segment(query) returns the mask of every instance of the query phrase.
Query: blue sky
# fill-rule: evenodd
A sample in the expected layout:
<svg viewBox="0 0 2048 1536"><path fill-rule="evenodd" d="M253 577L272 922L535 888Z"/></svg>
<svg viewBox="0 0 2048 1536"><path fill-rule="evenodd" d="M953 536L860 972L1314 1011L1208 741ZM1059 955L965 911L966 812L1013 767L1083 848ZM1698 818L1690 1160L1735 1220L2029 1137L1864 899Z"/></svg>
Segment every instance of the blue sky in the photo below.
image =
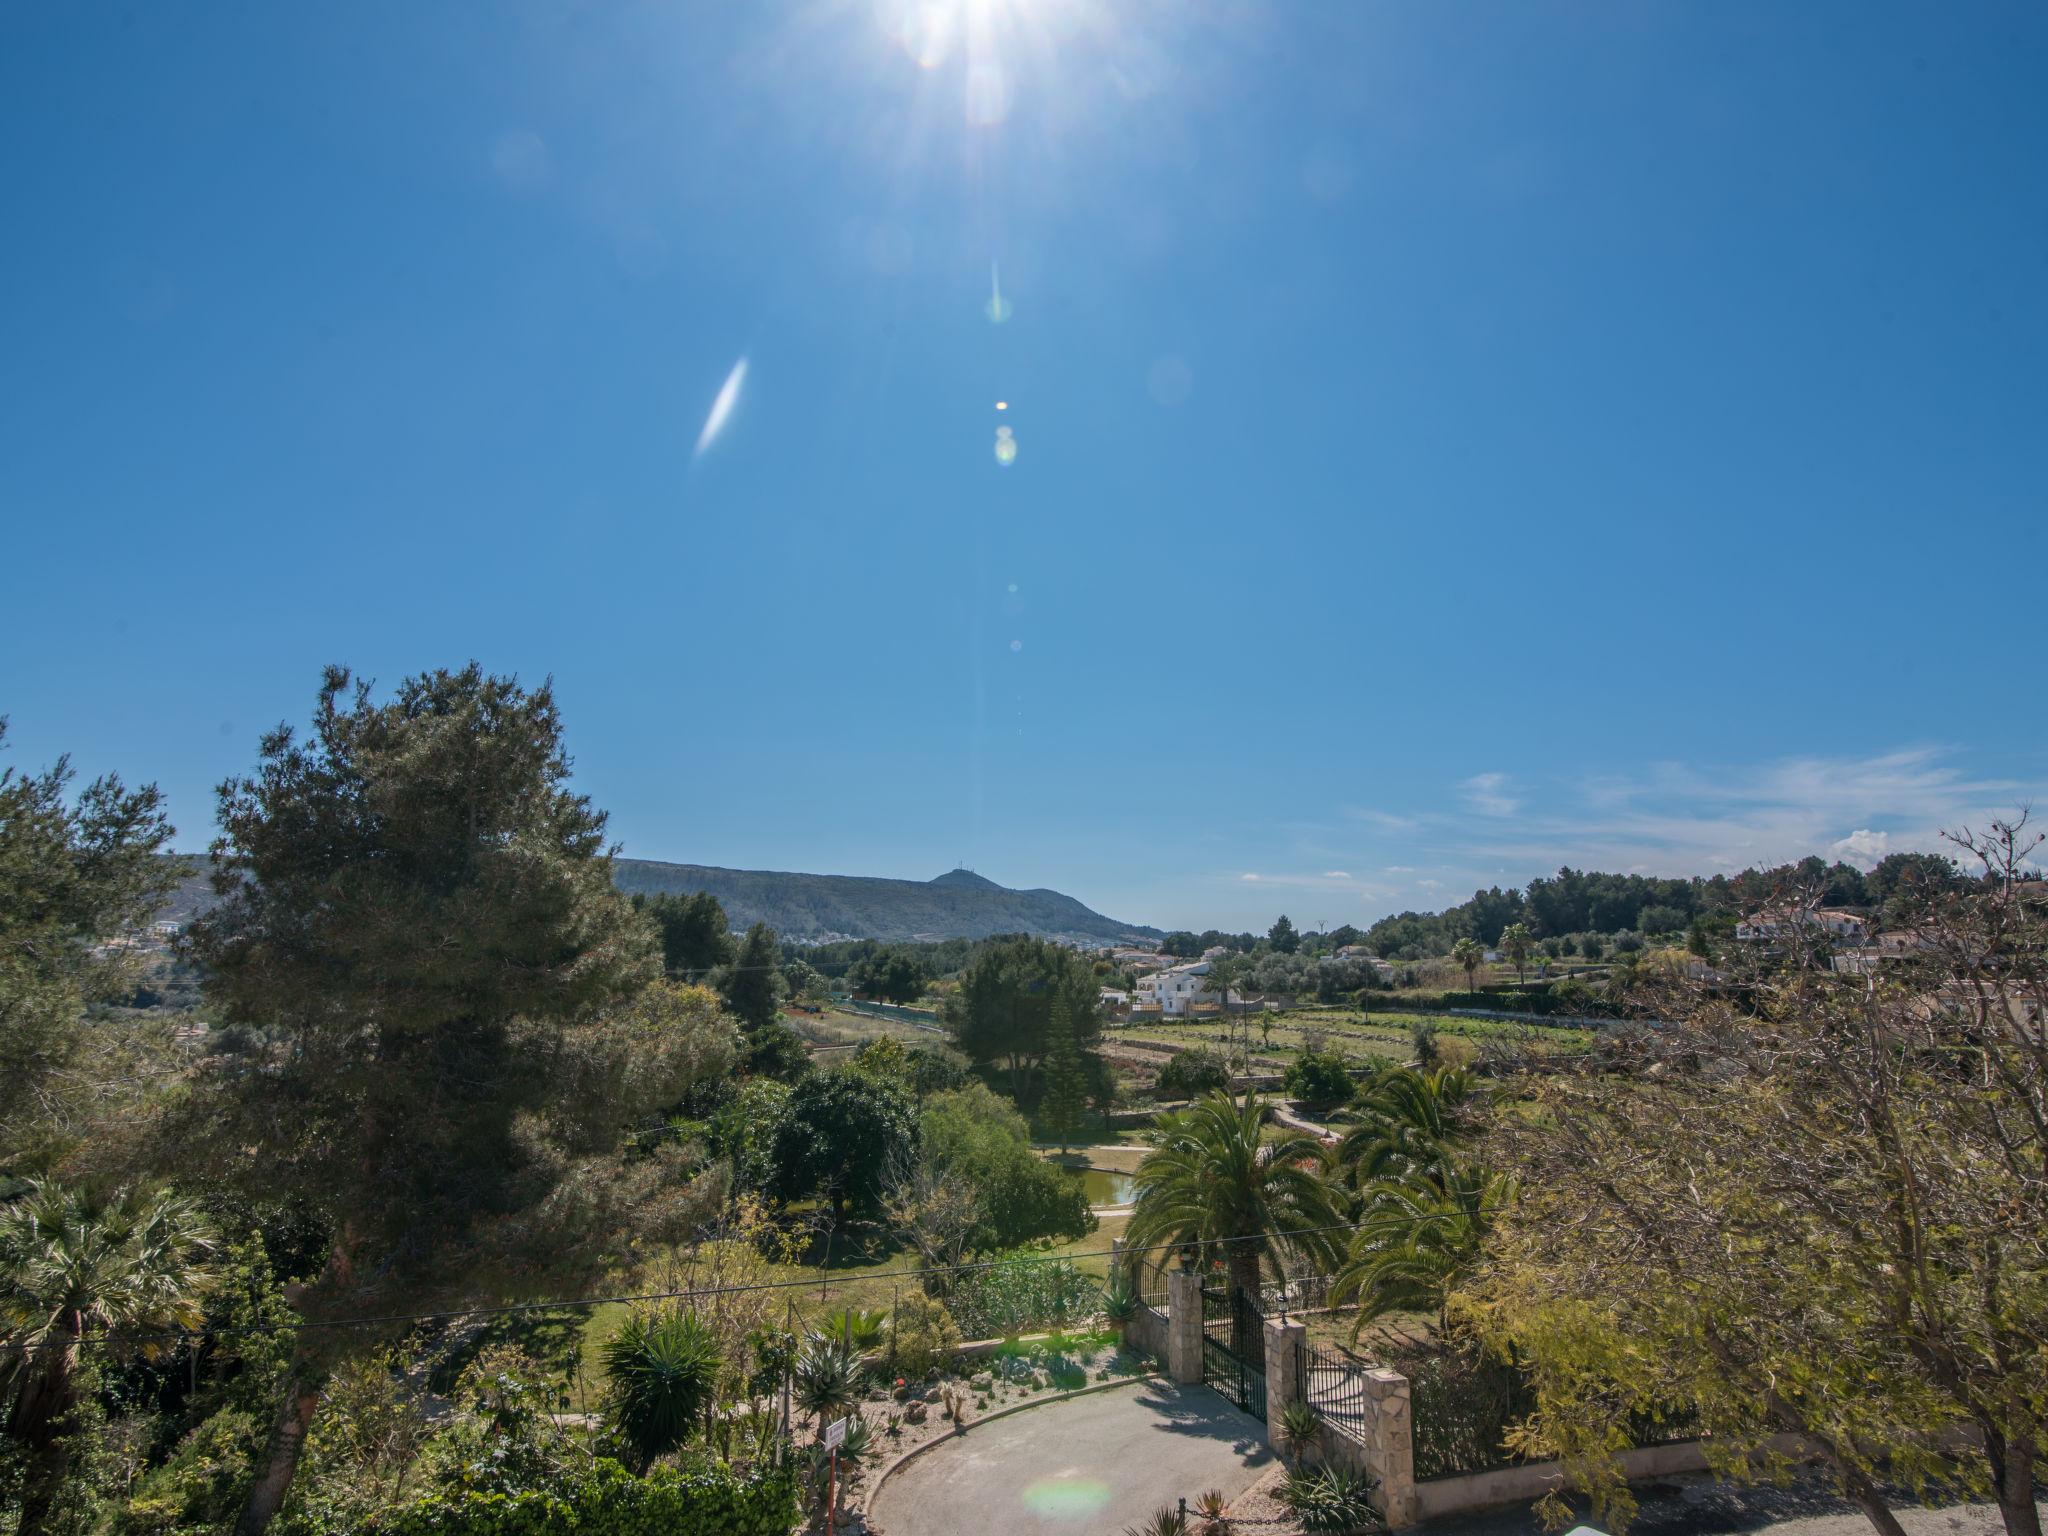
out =
<svg viewBox="0 0 2048 1536"><path fill-rule="evenodd" d="M13 6L0 13L0 520L0 695L19 767L60 753L166 787L187 848L210 836L212 784L251 763L259 730L305 714L326 661L382 678L468 659L558 684L580 777L632 854L728 865L928 877L956 863L1162 925L1357 921L1573 864L1682 874L1838 848L1864 858L2034 798L2048 777L2038 678L2048 430L2048 13L2035 4L1104 4L1097 0L613 6L549 2L487 6Z"/></svg>

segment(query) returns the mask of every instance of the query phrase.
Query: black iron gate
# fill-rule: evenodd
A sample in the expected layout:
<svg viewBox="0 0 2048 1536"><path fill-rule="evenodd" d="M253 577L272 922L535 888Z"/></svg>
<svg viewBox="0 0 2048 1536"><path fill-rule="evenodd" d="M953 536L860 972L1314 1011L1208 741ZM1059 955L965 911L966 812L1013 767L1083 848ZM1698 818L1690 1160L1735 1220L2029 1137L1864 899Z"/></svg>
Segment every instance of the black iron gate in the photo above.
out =
<svg viewBox="0 0 2048 1536"><path fill-rule="evenodd" d="M1220 1286L1203 1290L1203 1380L1242 1410L1263 1422L1267 1414L1263 1324L1265 1319L1257 1298L1240 1288Z"/></svg>

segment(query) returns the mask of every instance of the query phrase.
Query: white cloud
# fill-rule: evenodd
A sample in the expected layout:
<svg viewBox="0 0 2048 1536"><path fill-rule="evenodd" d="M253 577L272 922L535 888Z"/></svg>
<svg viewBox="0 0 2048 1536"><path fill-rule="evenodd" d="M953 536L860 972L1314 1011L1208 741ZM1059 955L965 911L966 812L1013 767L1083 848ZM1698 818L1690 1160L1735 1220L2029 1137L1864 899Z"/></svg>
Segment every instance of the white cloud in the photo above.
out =
<svg viewBox="0 0 2048 1536"><path fill-rule="evenodd" d="M1461 788L1464 798L1470 806L1481 814L1494 817L1509 817L1521 807L1521 800L1506 793L1509 777L1501 772L1493 771L1474 775L1463 781Z"/></svg>
<svg viewBox="0 0 2048 1536"><path fill-rule="evenodd" d="M1512 837L1444 833L1429 850L1447 864L1471 870L1494 869L1515 882L1566 863L1578 868L1680 875L1780 864L1810 855L1872 860L1899 849L1941 849L1943 831L1983 823L2039 796L2042 786L2016 780L1969 775L1944 748L1916 747L1859 757L1801 757L1760 764L1696 768L1667 762L1634 777L1608 776L1583 786L1580 805L1549 813L1537 807L1518 820Z"/></svg>
<svg viewBox="0 0 2048 1536"><path fill-rule="evenodd" d="M1350 872L1339 870L1324 871L1325 879L1342 880L1348 880L1352 878Z"/></svg>
<svg viewBox="0 0 2048 1536"><path fill-rule="evenodd" d="M1395 864L1384 866L1384 872L1395 874L1406 874L1415 872L1415 867Z"/></svg>
<svg viewBox="0 0 2048 1536"><path fill-rule="evenodd" d="M1866 870L1872 868L1890 852L1890 838L1887 832L1859 829L1830 845L1829 851L1836 859Z"/></svg>
<svg viewBox="0 0 2048 1536"><path fill-rule="evenodd" d="M1262 877L1255 872L1246 872L1240 875L1240 880L1247 882L1258 882Z"/></svg>

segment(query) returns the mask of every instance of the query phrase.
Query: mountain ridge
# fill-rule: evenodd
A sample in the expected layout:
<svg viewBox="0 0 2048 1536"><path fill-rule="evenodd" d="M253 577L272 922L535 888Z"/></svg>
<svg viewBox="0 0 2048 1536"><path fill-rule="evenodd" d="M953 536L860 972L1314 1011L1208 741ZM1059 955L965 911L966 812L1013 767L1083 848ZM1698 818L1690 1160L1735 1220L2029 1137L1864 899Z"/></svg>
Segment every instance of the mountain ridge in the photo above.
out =
<svg viewBox="0 0 2048 1536"><path fill-rule="evenodd" d="M711 892L719 901L736 931L763 920L781 937L807 943L866 937L886 942L987 937L994 934L1022 932L1092 944L1161 937L1160 929L1105 917L1071 896L1049 889L1016 890L960 867L927 881L767 870L740 870L620 856L613 859L615 883L628 894ZM192 867L162 910L165 918L185 922L214 904L204 855L179 855Z"/></svg>

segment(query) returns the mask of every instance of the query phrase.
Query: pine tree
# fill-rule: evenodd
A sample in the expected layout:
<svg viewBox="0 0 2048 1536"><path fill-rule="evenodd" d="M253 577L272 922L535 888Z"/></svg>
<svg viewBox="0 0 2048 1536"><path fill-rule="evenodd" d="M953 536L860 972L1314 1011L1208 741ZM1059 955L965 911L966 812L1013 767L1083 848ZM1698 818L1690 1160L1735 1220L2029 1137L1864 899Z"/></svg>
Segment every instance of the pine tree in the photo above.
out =
<svg viewBox="0 0 2048 1536"><path fill-rule="evenodd" d="M1087 1091L1087 1074L1083 1063L1070 1009L1063 998L1055 998L1052 1009L1046 1070L1047 1086L1042 1108L1046 1126L1059 1142L1060 1152L1063 1158L1078 1129Z"/></svg>
<svg viewBox="0 0 2048 1536"><path fill-rule="evenodd" d="M748 930L731 965L726 969L720 989L727 1008L750 1034L775 1022L780 993L780 952L775 933L764 923L758 921Z"/></svg>

